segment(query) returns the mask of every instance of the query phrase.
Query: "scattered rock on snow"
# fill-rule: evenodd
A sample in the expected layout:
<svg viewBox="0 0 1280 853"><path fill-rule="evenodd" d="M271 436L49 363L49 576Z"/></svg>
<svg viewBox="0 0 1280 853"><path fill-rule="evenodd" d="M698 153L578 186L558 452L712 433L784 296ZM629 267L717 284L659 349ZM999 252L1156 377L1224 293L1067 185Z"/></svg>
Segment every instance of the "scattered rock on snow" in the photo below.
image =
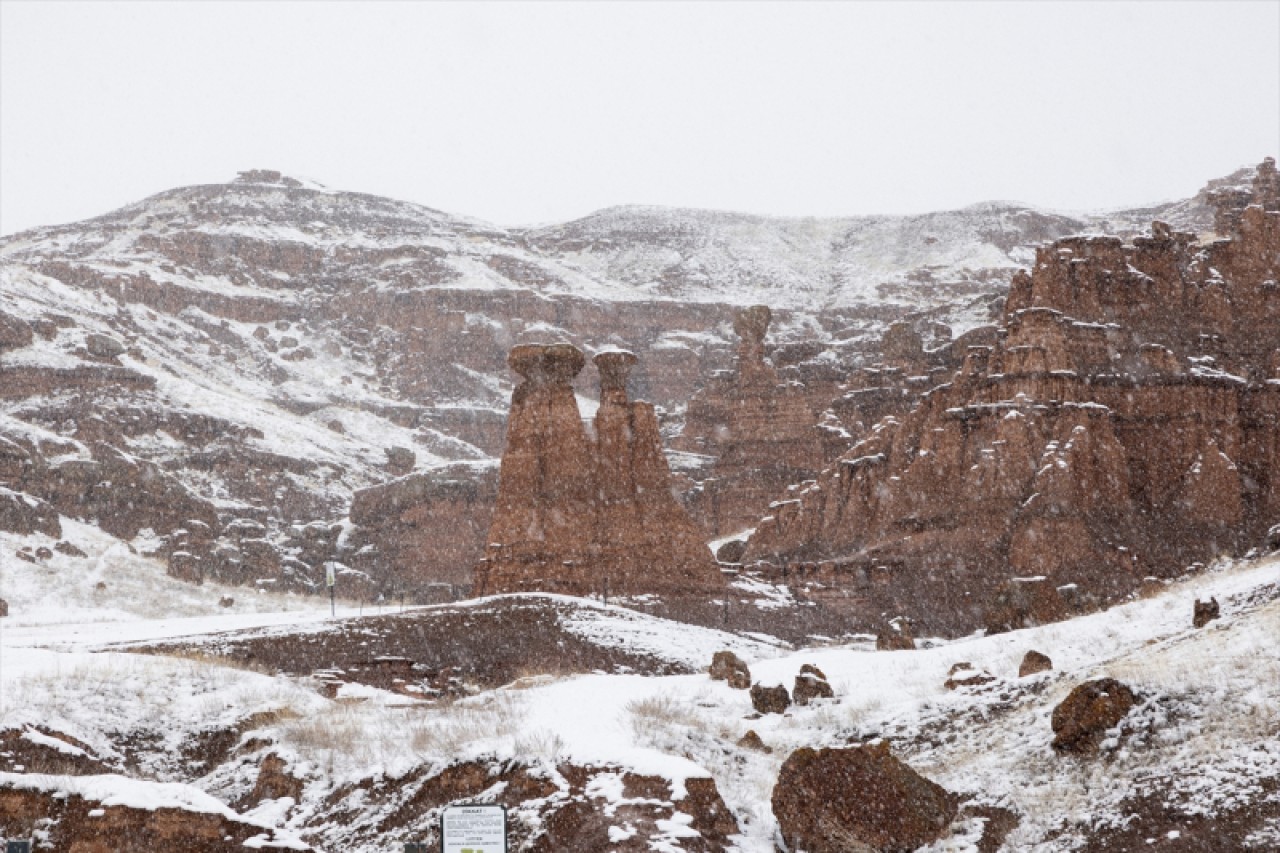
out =
<svg viewBox="0 0 1280 853"><path fill-rule="evenodd" d="M765 744L757 732L753 729L749 729L737 742L738 746L745 749L750 749L766 753L772 753L772 748Z"/></svg>
<svg viewBox="0 0 1280 853"><path fill-rule="evenodd" d="M1053 711L1051 723L1055 736L1052 745L1054 749L1064 752L1089 752L1096 748L1104 732L1116 726L1137 702L1136 694L1127 686L1113 678L1101 678L1078 685Z"/></svg>
<svg viewBox="0 0 1280 853"><path fill-rule="evenodd" d="M1025 677L1042 672L1053 670L1052 662L1049 656L1034 650L1029 650L1024 656L1019 668L1019 677Z"/></svg>
<svg viewBox="0 0 1280 853"><path fill-rule="evenodd" d="M779 714L784 713L791 703L790 697L784 685L766 687L760 684L754 684L750 689L752 704L756 711L762 714L775 713Z"/></svg>
<svg viewBox="0 0 1280 853"><path fill-rule="evenodd" d="M912 634L910 620L903 618L897 618L886 623L877 630L876 645L877 650L914 650L916 647L914 638Z"/></svg>
<svg viewBox="0 0 1280 853"><path fill-rule="evenodd" d="M1202 602L1197 598L1194 603L1193 618L1193 626L1200 629L1210 621L1219 618L1220 612L1220 608L1216 597L1211 597L1208 601Z"/></svg>
<svg viewBox="0 0 1280 853"><path fill-rule="evenodd" d="M923 777L890 754L887 743L838 749L799 749L784 762L771 800L783 839L793 849L802 849L810 853L840 853L851 850L874 850L883 853L908 853L939 838L957 815L958 799L940 786Z"/></svg>
<svg viewBox="0 0 1280 853"><path fill-rule="evenodd" d="M54 550L65 555L74 557L83 558L87 557L86 552L70 542L64 540L55 543Z"/></svg>
<svg viewBox="0 0 1280 853"><path fill-rule="evenodd" d="M714 680L725 680L731 688L740 689L749 689L751 685L751 675L747 664L738 657L733 652L725 650L716 652L709 670L710 677Z"/></svg>
<svg viewBox="0 0 1280 853"><path fill-rule="evenodd" d="M953 690L963 686L977 686L995 681L995 677L988 672L976 670L970 662L961 662L952 666L949 672L949 677L944 683L944 687L948 690Z"/></svg>
<svg viewBox="0 0 1280 853"><path fill-rule="evenodd" d="M834 692L824 673L818 668L810 664L804 664L796 677L792 694L796 704L800 706L808 705L810 701L820 698L834 698Z"/></svg>

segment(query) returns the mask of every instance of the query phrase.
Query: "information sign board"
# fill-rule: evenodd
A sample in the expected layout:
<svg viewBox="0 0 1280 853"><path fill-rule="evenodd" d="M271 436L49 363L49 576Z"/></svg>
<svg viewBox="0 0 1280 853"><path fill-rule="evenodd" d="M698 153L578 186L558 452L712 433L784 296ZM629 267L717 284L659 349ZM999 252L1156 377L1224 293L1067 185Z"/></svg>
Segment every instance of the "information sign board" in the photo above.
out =
<svg viewBox="0 0 1280 853"><path fill-rule="evenodd" d="M5 853L31 853L33 843L29 840L10 840L6 842Z"/></svg>
<svg viewBox="0 0 1280 853"><path fill-rule="evenodd" d="M496 805L472 805L468 806L452 806L445 809L441 818L442 853L507 853L506 812L504 807Z"/></svg>

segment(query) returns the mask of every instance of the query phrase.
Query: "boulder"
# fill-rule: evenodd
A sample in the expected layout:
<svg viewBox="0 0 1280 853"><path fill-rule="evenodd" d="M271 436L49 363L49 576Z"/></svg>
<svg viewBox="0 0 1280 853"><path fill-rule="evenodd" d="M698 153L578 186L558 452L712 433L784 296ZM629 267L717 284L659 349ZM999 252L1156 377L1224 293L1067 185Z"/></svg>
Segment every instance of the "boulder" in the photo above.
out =
<svg viewBox="0 0 1280 853"><path fill-rule="evenodd" d="M91 333L85 336L85 347L89 354L97 358L108 359L113 359L123 354L126 350L125 344L110 336L96 333Z"/></svg>
<svg viewBox="0 0 1280 853"><path fill-rule="evenodd" d="M1219 618L1220 612L1220 607L1216 597L1212 597L1207 601L1203 602L1198 599L1195 600L1193 611L1193 626L1200 629L1210 621Z"/></svg>
<svg viewBox="0 0 1280 853"><path fill-rule="evenodd" d="M753 729L749 729L736 743L741 748L754 750L768 754L772 752L772 748L765 744L757 732Z"/></svg>
<svg viewBox="0 0 1280 853"><path fill-rule="evenodd" d="M916 647L909 620L899 618L880 625L876 633L876 650L914 650Z"/></svg>
<svg viewBox="0 0 1280 853"><path fill-rule="evenodd" d="M812 700L822 698L834 698L834 692L824 673L818 668L810 664L804 664L795 679L792 695L795 704L799 706L808 705Z"/></svg>
<svg viewBox="0 0 1280 853"><path fill-rule="evenodd" d="M1019 668L1019 677L1025 677L1045 671L1049 671L1053 669L1053 665L1049 656L1034 650L1029 650L1024 656Z"/></svg>
<svg viewBox="0 0 1280 853"><path fill-rule="evenodd" d="M954 690L960 687L970 687L983 685L995 681L995 677L988 672L975 669L970 662L961 662L951 666L948 679L943 683L946 690Z"/></svg>
<svg viewBox="0 0 1280 853"><path fill-rule="evenodd" d="M718 562L728 564L736 564L740 563L747 548L747 541L736 539L724 543L716 550L715 555Z"/></svg>
<svg viewBox="0 0 1280 853"><path fill-rule="evenodd" d="M784 685L779 685L768 687L756 683L750 689L750 696L754 710L761 714L768 714L772 713L783 714L791 704L791 699Z"/></svg>
<svg viewBox="0 0 1280 853"><path fill-rule="evenodd" d="M1106 731L1116 726L1137 702L1137 696L1129 687L1112 678L1103 678L1083 683L1072 690L1068 695L1052 712L1051 724L1055 737L1052 743L1053 748L1061 752L1083 753L1095 750Z"/></svg>
<svg viewBox="0 0 1280 853"><path fill-rule="evenodd" d="M781 836L790 849L816 853L845 853L849 851L877 851L881 853L907 853L939 839L957 815L958 797L922 776L890 754L887 743L838 749L799 749L783 763L771 800Z"/></svg>
<svg viewBox="0 0 1280 853"><path fill-rule="evenodd" d="M712 679L726 681L731 688L740 689L749 689L751 685L751 675L747 664L731 651L716 651L708 673Z"/></svg>

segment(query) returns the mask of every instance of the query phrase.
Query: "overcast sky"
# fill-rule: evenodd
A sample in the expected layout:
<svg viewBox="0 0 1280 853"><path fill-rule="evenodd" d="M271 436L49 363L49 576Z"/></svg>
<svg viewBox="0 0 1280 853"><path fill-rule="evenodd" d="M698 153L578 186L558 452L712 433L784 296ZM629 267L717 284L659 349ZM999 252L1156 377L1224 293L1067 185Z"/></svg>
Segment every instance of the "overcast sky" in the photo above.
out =
<svg viewBox="0 0 1280 853"><path fill-rule="evenodd" d="M1188 196L1208 180L1280 152L1280 2L992 3L501 3L31 2L4 0L0 4L0 233L89 217L174 186L230 180L239 169L272 168L341 188L385 195L504 224L563 221L618 203L692 206L784 215L900 213L954 208L987 199L1014 199L1063 210L1111 207Z"/></svg>

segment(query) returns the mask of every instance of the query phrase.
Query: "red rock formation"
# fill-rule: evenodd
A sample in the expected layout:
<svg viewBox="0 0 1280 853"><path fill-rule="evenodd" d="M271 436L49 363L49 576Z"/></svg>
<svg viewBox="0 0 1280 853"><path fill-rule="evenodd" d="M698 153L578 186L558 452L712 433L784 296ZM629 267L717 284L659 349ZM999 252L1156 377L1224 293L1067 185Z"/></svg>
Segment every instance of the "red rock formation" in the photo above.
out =
<svg viewBox="0 0 1280 853"><path fill-rule="evenodd" d="M772 499L788 485L814 477L823 466L826 457L817 414L831 397L831 388L810 390L799 384L782 382L773 367L765 359L764 340L772 316L769 307L757 306L740 311L733 325L740 338L735 372L718 376L690 400L679 448L718 457L710 476L690 500L690 511L709 536L732 534L752 526Z"/></svg>
<svg viewBox="0 0 1280 853"><path fill-rule="evenodd" d="M1234 238L1201 244L1156 223L1152 235L1126 244L1115 238L1070 238L1040 250L1032 273L1015 275L995 347L972 348L951 381L928 391L909 414L885 418L817 481L775 503L751 540L744 561L817 586L869 627L884 612L908 614L928 630L972 630L1013 577L1042 577L1056 600L1028 610L1058 615L1083 602L1111 599L1134 589L1145 575L1175 573L1189 564L1254 546L1280 515L1280 383L1272 378L1280 328L1280 215L1255 204L1244 209Z"/></svg>
<svg viewBox="0 0 1280 853"><path fill-rule="evenodd" d="M601 398L592 438L584 428L570 383L584 365L583 353L569 344L519 345L510 352L509 365L524 378L513 394L506 449L500 466L498 494L485 555L475 569L475 588L481 594L537 590L583 595L604 591L619 594L700 594L724 587L722 578L700 534L673 496L653 406L626 398L626 377L636 358L626 352L603 352L594 359L601 374Z"/></svg>

